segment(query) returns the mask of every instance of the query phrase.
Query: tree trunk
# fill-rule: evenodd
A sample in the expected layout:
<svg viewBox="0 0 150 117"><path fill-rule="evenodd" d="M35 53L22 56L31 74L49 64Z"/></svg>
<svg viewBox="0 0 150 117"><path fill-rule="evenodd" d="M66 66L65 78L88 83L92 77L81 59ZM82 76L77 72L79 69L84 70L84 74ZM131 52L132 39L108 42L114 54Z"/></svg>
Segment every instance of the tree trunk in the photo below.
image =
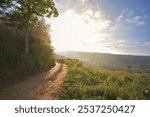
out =
<svg viewBox="0 0 150 117"><path fill-rule="evenodd" d="M25 50L26 54L29 54L29 33L28 29L26 29L26 33L25 42Z"/></svg>

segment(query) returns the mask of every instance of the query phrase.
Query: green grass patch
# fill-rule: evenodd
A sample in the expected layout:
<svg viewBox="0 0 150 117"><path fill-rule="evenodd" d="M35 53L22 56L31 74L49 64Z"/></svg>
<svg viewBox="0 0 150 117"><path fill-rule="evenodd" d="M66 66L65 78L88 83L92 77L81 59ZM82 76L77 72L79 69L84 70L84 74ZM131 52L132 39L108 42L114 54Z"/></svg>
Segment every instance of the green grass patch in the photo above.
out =
<svg viewBox="0 0 150 117"><path fill-rule="evenodd" d="M140 99L138 100L146 99L150 99L150 77L142 74L124 71L119 71L104 69L87 67L83 66L81 62L73 59L60 59L57 61L64 63L68 65L68 73L64 81L59 98L60 99L71 100L75 99L76 100L86 100L84 99L90 100L88 99L97 100L135 100Z"/></svg>

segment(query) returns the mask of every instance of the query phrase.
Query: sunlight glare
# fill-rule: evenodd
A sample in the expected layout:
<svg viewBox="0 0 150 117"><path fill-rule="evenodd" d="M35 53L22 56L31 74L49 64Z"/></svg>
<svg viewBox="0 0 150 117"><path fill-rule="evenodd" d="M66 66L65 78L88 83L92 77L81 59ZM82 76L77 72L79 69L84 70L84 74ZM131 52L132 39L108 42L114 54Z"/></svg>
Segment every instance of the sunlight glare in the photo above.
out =
<svg viewBox="0 0 150 117"><path fill-rule="evenodd" d="M83 13L84 14L79 14L75 12L73 11L75 10L68 10L57 18L53 20L52 21L51 25L53 30L51 35L52 39L52 43L56 51L65 51L69 50L78 51L88 51L92 52L92 51L108 53L113 52L113 50L109 49L106 43L104 42L109 40L105 39L112 36L103 30L107 30L107 27L108 29L111 22L105 18L101 16L101 14L97 12L95 14L92 10L88 10Z"/></svg>

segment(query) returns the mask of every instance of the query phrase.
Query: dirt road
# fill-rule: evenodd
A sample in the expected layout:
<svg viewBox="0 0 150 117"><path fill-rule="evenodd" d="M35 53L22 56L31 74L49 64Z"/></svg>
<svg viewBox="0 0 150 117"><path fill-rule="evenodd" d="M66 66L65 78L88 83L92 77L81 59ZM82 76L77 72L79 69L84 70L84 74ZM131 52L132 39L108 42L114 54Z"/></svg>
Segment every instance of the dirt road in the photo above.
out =
<svg viewBox="0 0 150 117"><path fill-rule="evenodd" d="M60 91L61 85L65 76L67 72L67 66L63 64L57 64L54 68L49 71L41 73L37 75L31 77L24 81L20 82L14 86L9 87L5 89L0 92L0 99L4 99L21 100L30 100L37 99L41 100L42 99L46 100L51 99L57 99L59 91Z"/></svg>

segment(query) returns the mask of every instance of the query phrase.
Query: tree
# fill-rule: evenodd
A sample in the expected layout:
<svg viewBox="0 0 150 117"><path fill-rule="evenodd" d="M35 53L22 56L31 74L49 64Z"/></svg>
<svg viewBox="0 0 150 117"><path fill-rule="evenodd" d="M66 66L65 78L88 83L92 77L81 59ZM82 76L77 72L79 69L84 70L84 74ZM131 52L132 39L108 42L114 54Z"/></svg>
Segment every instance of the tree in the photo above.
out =
<svg viewBox="0 0 150 117"><path fill-rule="evenodd" d="M24 29L25 31L25 51L28 55L29 53L29 36L30 26L36 24L36 18L43 17L48 17L50 18L51 16L56 17L58 16L58 12L56 8L55 7L55 2L54 4L53 0L9 0L9 3L6 2L8 0L3 0L4 2L2 2L5 7L6 10L3 10L4 7L1 7L2 8L1 12L3 12L3 15L1 17L1 21L2 21L7 24L16 25ZM2 4L0 5L2 6Z"/></svg>
<svg viewBox="0 0 150 117"><path fill-rule="evenodd" d="M1 0L0 3L0 8L5 6L6 3L9 3L9 0Z"/></svg>
<svg viewBox="0 0 150 117"><path fill-rule="evenodd" d="M3 12L6 8L6 6L8 6L10 2L10 0L1 0L0 3L0 15L4 13Z"/></svg>

